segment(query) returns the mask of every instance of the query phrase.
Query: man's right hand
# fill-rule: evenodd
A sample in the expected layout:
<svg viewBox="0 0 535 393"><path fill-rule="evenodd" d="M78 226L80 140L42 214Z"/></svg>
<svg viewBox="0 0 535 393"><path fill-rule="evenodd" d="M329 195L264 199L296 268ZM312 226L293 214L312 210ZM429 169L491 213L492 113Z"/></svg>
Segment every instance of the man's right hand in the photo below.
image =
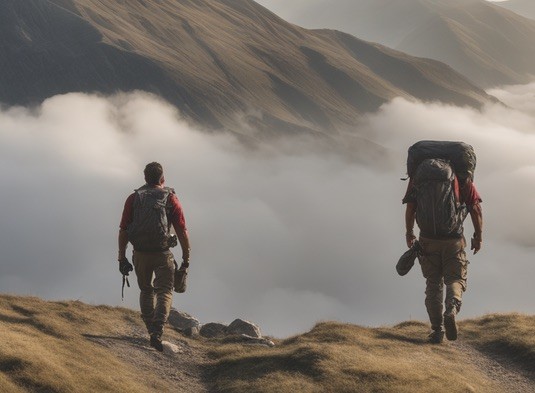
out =
<svg viewBox="0 0 535 393"><path fill-rule="evenodd" d="M416 240L416 236L411 232L407 232L406 235L406 241L408 248L411 248L414 244Z"/></svg>
<svg viewBox="0 0 535 393"><path fill-rule="evenodd" d="M477 237L473 237L471 240L471 250L474 250L473 254L475 255L481 249L482 243L482 239Z"/></svg>
<svg viewBox="0 0 535 393"><path fill-rule="evenodd" d="M122 275L127 276L128 276L130 271L133 271L133 267L126 257L120 260L119 261L119 270Z"/></svg>

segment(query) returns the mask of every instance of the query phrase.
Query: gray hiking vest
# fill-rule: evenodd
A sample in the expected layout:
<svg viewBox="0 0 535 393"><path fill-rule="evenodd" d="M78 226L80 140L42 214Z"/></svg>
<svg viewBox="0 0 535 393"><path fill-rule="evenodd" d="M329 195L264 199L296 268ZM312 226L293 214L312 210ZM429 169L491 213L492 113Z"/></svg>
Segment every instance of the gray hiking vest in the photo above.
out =
<svg viewBox="0 0 535 393"><path fill-rule="evenodd" d="M175 193L173 189L168 187L153 187L146 185L135 191L133 210L133 219L127 229L128 234L128 238L136 251L154 252L161 251L165 251L169 249L168 241L170 236L170 229L171 223L168 219L171 209L170 196Z"/></svg>

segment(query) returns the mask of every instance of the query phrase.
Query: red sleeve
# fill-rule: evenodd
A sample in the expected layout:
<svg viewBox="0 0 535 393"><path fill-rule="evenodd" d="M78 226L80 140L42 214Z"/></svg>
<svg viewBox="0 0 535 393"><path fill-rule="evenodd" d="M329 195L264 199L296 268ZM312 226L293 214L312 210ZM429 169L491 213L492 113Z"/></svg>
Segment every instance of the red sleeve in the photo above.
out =
<svg viewBox="0 0 535 393"><path fill-rule="evenodd" d="M129 224L132 222L133 218L133 209L135 193L133 193L126 199L121 219L120 225L120 229L122 230L126 230Z"/></svg>
<svg viewBox="0 0 535 393"><path fill-rule="evenodd" d="M176 194L172 194L170 199L171 205L170 220L176 232L179 233L186 231L186 224L184 215L182 207Z"/></svg>
<svg viewBox="0 0 535 393"><path fill-rule="evenodd" d="M469 210L473 206L477 204L483 202L475 186L472 181L467 181L461 189L461 197L462 201L466 204Z"/></svg>

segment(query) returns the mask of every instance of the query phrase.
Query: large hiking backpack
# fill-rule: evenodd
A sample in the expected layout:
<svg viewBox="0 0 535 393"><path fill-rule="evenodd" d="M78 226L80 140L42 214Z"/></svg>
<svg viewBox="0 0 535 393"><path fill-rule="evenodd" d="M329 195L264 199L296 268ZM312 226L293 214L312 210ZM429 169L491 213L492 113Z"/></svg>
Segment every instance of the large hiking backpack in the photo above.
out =
<svg viewBox="0 0 535 393"><path fill-rule="evenodd" d="M461 184L468 180L473 180L476 167L476 156L473 147L463 142L437 141L420 141L411 146L408 151L407 166L407 173L409 177L413 178L419 165L426 159L441 159L449 161Z"/></svg>
<svg viewBox="0 0 535 393"><path fill-rule="evenodd" d="M133 220L127 228L129 241L133 244L135 250L140 251L163 251L169 249L170 227L171 224L168 220L168 215L171 207L169 199L174 192L173 188L163 187L165 188L144 186L135 191Z"/></svg>
<svg viewBox="0 0 535 393"><path fill-rule="evenodd" d="M416 220L420 230L420 235L424 237L439 238L460 237L463 233L463 222L467 214L467 209L465 204L461 204L455 190L455 172L449 162L444 159L425 159L417 168L413 178L413 183L415 188L417 204L416 211Z"/></svg>

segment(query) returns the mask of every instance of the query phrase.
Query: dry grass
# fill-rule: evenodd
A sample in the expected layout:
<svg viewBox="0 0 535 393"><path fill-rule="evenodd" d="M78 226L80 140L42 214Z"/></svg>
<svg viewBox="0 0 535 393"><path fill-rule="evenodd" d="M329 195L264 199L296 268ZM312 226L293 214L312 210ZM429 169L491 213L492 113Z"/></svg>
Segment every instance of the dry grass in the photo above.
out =
<svg viewBox="0 0 535 393"><path fill-rule="evenodd" d="M100 306L96 307L77 302L45 302L37 298L27 297L0 296L0 386L0 392L21 392L25 391L52 392L145 392L168 388L154 376L141 373L118 359L112 352L87 340L82 334L122 336L129 325L138 324L139 316L130 310Z"/></svg>
<svg viewBox="0 0 535 393"><path fill-rule="evenodd" d="M280 393L349 392L490 392L503 391L504 386L478 364L478 357L469 360L456 344L430 345L426 343L427 325L420 322L406 322L393 327L369 328L334 322L323 322L316 325L310 332L284 340L277 340L274 348L228 344L221 340L191 339L188 345L199 357L207 352L214 361L205 363L205 373L192 376L195 380L184 388L184 379L179 378L181 391L202 392L207 383L214 392L276 392ZM132 361L133 346L128 339L134 329L143 329L137 312L127 309L87 305L80 302L46 302L37 298L0 295L0 392L158 392L177 391L177 386L161 377L159 370L147 366L154 354L150 351L137 351L138 363ZM527 371L532 371L535 358L535 316L511 315L490 315L461 323L461 346L472 346ZM99 344L89 337L111 337L124 341L124 356L117 356L116 347ZM172 373L188 373L176 361L191 362L192 351L184 358L167 358ZM167 335L177 342L184 339L168 329Z"/></svg>
<svg viewBox="0 0 535 393"><path fill-rule="evenodd" d="M476 319L464 321L462 324L463 334L466 340L482 351L495 355L508 358L519 366L531 372L535 372L535 316L531 316L519 314L492 314Z"/></svg>
<svg viewBox="0 0 535 393"><path fill-rule="evenodd" d="M498 388L487 376L464 361L461 353L447 344L436 346L425 344L427 325L417 322L404 323L392 328L365 328L353 325L330 322L320 323L308 333L280 342L276 349L246 348L238 346L215 348L211 353L218 361L213 373L216 391L225 392L354 392L496 392Z"/></svg>

